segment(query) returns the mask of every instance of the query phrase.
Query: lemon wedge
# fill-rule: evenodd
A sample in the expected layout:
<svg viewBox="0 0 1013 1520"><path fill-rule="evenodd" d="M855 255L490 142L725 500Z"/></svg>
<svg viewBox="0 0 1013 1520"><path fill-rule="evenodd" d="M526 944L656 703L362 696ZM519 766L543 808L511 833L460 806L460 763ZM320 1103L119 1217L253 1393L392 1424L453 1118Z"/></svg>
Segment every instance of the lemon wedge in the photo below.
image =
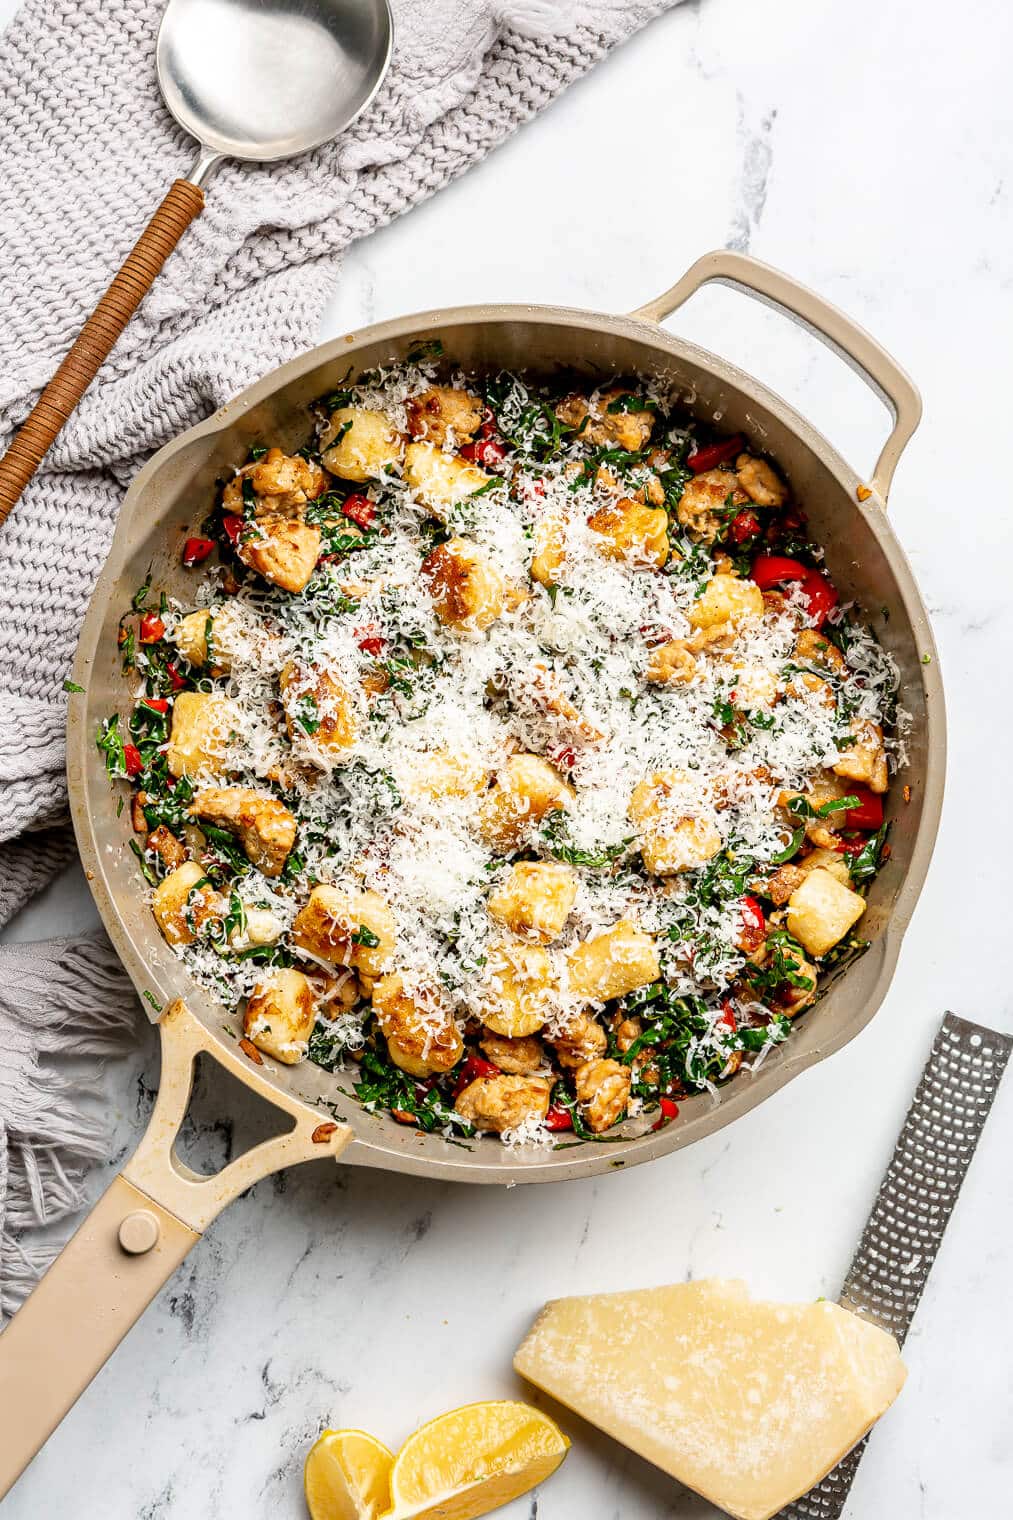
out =
<svg viewBox="0 0 1013 1520"><path fill-rule="evenodd" d="M361 1430L345 1429L337 1431L325 1430L310 1450L305 1463L304 1476L305 1496L312 1520L379 1520L390 1508L390 1475L394 1457L392 1452L373 1436Z"/></svg>
<svg viewBox="0 0 1013 1520"><path fill-rule="evenodd" d="M464 1406L429 1421L414 1433L399 1451L390 1474L391 1520L474 1520L536 1487L558 1468L570 1444L554 1421L522 1401L487 1401Z"/></svg>

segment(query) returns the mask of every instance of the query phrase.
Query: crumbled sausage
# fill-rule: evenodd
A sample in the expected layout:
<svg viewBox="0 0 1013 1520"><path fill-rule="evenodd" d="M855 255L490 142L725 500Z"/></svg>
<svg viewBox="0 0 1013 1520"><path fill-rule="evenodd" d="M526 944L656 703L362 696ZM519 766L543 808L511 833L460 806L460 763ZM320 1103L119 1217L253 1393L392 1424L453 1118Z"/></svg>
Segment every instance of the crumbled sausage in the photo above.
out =
<svg viewBox="0 0 1013 1520"><path fill-rule="evenodd" d="M457 1098L455 1104L456 1112L477 1129L501 1133L531 1119L543 1119L547 1113L551 1094L551 1082L548 1078L506 1075L492 1078L480 1078L469 1084Z"/></svg>
<svg viewBox="0 0 1013 1520"><path fill-rule="evenodd" d="M575 1091L586 1123L593 1132L600 1133L610 1128L620 1119L628 1104L632 1079L631 1068L610 1059L598 1059L585 1062L576 1068L574 1076Z"/></svg>
<svg viewBox="0 0 1013 1520"><path fill-rule="evenodd" d="M527 1075L539 1069L545 1061L545 1052L539 1039L534 1036L510 1038L485 1029L479 1042L485 1056L504 1073L514 1075Z"/></svg>
<svg viewBox="0 0 1013 1520"><path fill-rule="evenodd" d="M288 808L270 794L257 792L249 787L207 788L197 795L189 810L191 816L220 826L234 832L251 863L267 877L279 876L295 842L297 827L295 818Z"/></svg>
<svg viewBox="0 0 1013 1520"><path fill-rule="evenodd" d="M328 476L320 465L299 455L287 456L278 448L270 448L262 460L244 466L226 485L223 495L223 508L229 514L245 516L244 482L249 480L254 499L254 513L257 518L302 518L308 502L317 498L327 488Z"/></svg>
<svg viewBox="0 0 1013 1520"><path fill-rule="evenodd" d="M164 825L159 825L148 837L146 848L155 851L169 870L173 870L183 864L187 857L186 851L180 840Z"/></svg>
<svg viewBox="0 0 1013 1520"><path fill-rule="evenodd" d="M556 415L565 425L577 430L578 439L595 447L614 446L628 452L640 452L647 446L654 424L654 414L650 409L624 410L616 405L630 394L620 387L614 387L602 393L591 403L584 397L575 394L565 398L556 406Z"/></svg>
<svg viewBox="0 0 1013 1520"><path fill-rule="evenodd" d="M567 1068L575 1068L603 1054L607 1047L607 1039L604 1029L589 1014L579 1013L569 1019L561 1032L550 1037L550 1043L554 1046L559 1064Z"/></svg>
<svg viewBox="0 0 1013 1520"><path fill-rule="evenodd" d="M449 432L458 447L471 441L483 418L483 405L480 398L466 391L442 386L434 386L407 401L408 428L414 439L426 439L441 447L446 443Z"/></svg>
<svg viewBox="0 0 1013 1520"><path fill-rule="evenodd" d="M738 483L756 505L771 508L779 508L788 501L788 493L784 483L766 460L744 453L736 458L736 471Z"/></svg>
<svg viewBox="0 0 1013 1520"><path fill-rule="evenodd" d="M646 673L647 680L653 684L687 683L693 680L698 671L697 663L685 640L673 639L651 650Z"/></svg>
<svg viewBox="0 0 1013 1520"><path fill-rule="evenodd" d="M716 469L700 473L687 482L677 507L677 515L680 522L695 538L709 544L717 538L735 510L748 503L750 498L739 486L736 475L729 470Z"/></svg>
<svg viewBox="0 0 1013 1520"><path fill-rule="evenodd" d="M626 1053L640 1036L643 1032L643 1025L640 1018L635 1016L621 1019L614 1029L614 1037L616 1045L622 1053Z"/></svg>
<svg viewBox="0 0 1013 1520"><path fill-rule="evenodd" d="M783 906L795 890L804 880L807 873L798 864L788 863L779 867L766 881L763 889L777 907Z"/></svg>

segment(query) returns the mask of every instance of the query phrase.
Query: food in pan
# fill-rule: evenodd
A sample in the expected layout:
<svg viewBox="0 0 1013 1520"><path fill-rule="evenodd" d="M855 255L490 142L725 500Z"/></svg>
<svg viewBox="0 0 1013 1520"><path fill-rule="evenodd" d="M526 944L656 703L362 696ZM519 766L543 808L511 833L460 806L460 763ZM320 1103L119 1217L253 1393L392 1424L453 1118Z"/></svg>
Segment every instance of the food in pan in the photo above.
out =
<svg viewBox="0 0 1013 1520"><path fill-rule="evenodd" d="M515 1370L545 1392L739 1520L768 1520L817 1484L868 1431L899 1394L907 1375L894 1336L858 1315L827 1301L793 1304L753 1300L743 1281L704 1280L657 1288L560 1299L545 1306L514 1358Z"/></svg>
<svg viewBox="0 0 1013 1520"><path fill-rule="evenodd" d="M289 1063L314 1060L369 1107L452 1139L490 1132L513 1144L601 1139L622 1119L647 1114L659 1126L677 1119L679 1102L762 1062L862 943L866 890L889 851L882 804L905 749L896 668L854 610L843 607L782 473L743 436L721 436L644 383L544 385L524 375L446 376L424 360L365 375L318 402L304 446L263 438L180 549L193 583L184 601L143 585L119 625L124 669L134 683L132 710L108 717L98 738L112 776L130 781L133 843L161 932L198 981L226 1005L251 1056Z"/></svg>

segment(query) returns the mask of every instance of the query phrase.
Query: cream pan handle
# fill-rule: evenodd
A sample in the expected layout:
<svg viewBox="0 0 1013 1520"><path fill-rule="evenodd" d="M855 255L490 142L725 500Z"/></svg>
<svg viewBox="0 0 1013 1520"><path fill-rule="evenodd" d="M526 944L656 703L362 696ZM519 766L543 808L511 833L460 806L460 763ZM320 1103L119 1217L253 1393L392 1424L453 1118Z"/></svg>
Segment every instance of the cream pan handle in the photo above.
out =
<svg viewBox="0 0 1013 1520"><path fill-rule="evenodd" d="M698 259L675 285L651 302L630 313L635 318L660 324L704 285L717 282L740 290L787 314L844 359L883 401L893 417L893 428L879 456L869 486L885 506L896 465L920 421L922 410L921 397L909 376L867 332L834 305L779 270L749 256L729 250L717 250Z"/></svg>
<svg viewBox="0 0 1013 1520"><path fill-rule="evenodd" d="M0 1337L0 1408L3 1412L3 1438L0 1442L0 1499L7 1492L217 1214L251 1184L285 1166L330 1155L338 1157L353 1137L348 1125L322 1123L317 1111L272 1087L239 1050L223 1049L180 1000L161 1017L162 1078L150 1125L135 1154L96 1205ZM173 1148L190 1099L195 1057L204 1051L294 1120L292 1128L257 1145L212 1177L201 1176L183 1165Z"/></svg>

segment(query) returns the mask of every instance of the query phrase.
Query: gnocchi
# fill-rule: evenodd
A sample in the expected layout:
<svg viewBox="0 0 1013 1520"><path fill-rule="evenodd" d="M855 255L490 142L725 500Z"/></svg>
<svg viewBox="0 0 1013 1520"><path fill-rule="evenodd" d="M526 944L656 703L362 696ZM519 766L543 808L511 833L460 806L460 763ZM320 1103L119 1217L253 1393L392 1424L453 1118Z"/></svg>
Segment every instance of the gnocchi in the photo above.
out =
<svg viewBox="0 0 1013 1520"><path fill-rule="evenodd" d="M691 1105L761 1058L820 998L826 970L880 927L865 905L889 850L883 806L905 751L896 723L899 672L853 608L842 603L781 467L741 433L728 438L686 413L661 380L463 373L424 355L342 379L310 408L315 430L303 440L250 439L250 456L202 502L180 553L194 592L144 583L122 614L114 668L124 668L123 700L97 737L111 779L130 788L118 825L140 860L139 892L169 950L242 1025L248 1055L316 1063L388 1120L435 1135L498 1136L511 1147L571 1129L584 1144L627 1122L631 1134L675 1120L671 1096Z"/></svg>

